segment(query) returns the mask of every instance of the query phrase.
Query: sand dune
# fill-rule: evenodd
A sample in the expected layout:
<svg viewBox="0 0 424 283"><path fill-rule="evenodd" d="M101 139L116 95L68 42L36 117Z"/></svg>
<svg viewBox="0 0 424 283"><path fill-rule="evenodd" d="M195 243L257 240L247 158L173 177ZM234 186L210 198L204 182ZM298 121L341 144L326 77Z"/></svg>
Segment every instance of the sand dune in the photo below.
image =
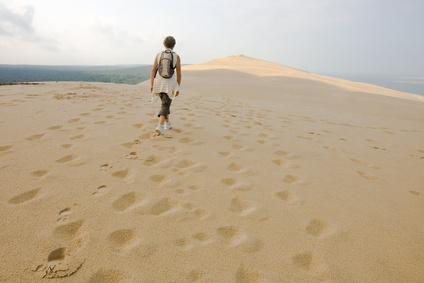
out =
<svg viewBox="0 0 424 283"><path fill-rule="evenodd" d="M257 76L264 77L282 77L304 79L323 83L339 87L350 91L354 91L362 93L367 93L378 94L409 99L421 101L424 101L423 97L418 95L402 92L364 83L350 81L316 74L293 68L287 66L266 61L252 58L242 55L238 55L212 60L202 64L185 66L183 70L188 71L213 70L213 69L222 70L233 70L243 72Z"/></svg>
<svg viewBox="0 0 424 283"><path fill-rule="evenodd" d="M234 56L184 68L182 96L175 99L171 110L174 129L164 136L153 136L158 104L150 102L146 83L135 86L87 83L49 83L38 85L0 87L0 224L2 228L0 235L0 282L70 282L419 282L424 280L424 163L424 104L415 96L371 86L324 77L255 59Z"/></svg>

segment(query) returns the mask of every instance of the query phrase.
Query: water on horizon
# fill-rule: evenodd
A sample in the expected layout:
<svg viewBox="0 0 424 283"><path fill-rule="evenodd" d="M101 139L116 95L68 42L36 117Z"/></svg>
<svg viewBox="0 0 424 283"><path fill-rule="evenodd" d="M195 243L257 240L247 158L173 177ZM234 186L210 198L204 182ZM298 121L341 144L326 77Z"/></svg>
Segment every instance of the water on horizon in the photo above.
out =
<svg viewBox="0 0 424 283"><path fill-rule="evenodd" d="M400 91L405 92L411 93L424 96L424 76L395 76L373 75L362 75L340 74L336 74L332 73L327 75L354 81L368 83Z"/></svg>

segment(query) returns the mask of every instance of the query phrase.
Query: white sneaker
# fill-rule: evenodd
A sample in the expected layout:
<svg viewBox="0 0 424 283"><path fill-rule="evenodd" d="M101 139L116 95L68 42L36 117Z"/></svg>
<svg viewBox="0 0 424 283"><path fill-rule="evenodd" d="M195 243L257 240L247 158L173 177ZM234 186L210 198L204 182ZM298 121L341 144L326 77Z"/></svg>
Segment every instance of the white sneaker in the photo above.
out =
<svg viewBox="0 0 424 283"><path fill-rule="evenodd" d="M164 126L165 130L171 130L172 128L172 126L170 122L165 122Z"/></svg>
<svg viewBox="0 0 424 283"><path fill-rule="evenodd" d="M155 128L155 132L158 134L164 134L166 130L164 125L159 125Z"/></svg>

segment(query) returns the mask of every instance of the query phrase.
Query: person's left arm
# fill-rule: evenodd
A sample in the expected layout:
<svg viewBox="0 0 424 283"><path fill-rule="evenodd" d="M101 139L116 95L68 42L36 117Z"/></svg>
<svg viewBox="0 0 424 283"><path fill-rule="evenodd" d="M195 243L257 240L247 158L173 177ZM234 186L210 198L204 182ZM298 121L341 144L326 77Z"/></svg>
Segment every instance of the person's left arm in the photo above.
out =
<svg viewBox="0 0 424 283"><path fill-rule="evenodd" d="M153 90L154 80L158 69L158 65L157 58L156 56L155 59L152 69L150 76L150 87L151 87L150 89L152 93Z"/></svg>

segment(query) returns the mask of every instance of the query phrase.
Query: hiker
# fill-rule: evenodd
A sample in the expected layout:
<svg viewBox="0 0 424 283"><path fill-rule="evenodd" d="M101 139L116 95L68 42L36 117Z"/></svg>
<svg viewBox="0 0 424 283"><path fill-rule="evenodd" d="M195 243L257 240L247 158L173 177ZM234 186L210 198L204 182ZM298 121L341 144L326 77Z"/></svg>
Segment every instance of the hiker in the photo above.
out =
<svg viewBox="0 0 424 283"><path fill-rule="evenodd" d="M179 87L181 83L181 66L180 57L172 50L175 46L176 42L175 38L171 36L167 36L164 40L163 45L164 43L165 50L156 55L150 77L151 85L151 93L160 97L161 101L161 108L158 114L159 119L159 123L155 130L158 134L162 134L166 131L172 129L172 127L169 118L172 100L170 96L175 97L179 95Z"/></svg>

